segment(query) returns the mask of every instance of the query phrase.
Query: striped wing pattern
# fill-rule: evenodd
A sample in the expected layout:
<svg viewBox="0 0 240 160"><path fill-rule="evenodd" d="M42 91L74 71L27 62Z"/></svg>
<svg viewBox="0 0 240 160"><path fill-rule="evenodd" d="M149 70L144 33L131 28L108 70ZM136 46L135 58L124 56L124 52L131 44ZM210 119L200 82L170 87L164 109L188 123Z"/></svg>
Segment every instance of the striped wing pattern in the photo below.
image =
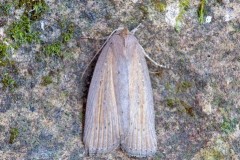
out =
<svg viewBox="0 0 240 160"><path fill-rule="evenodd" d="M84 132L84 141L86 149L90 155L95 154L100 154L109 153L119 146L131 156L142 157L152 156L157 151L157 140L155 131L154 114L152 89L147 66L144 55L144 50L133 35L122 36L117 33L111 37L109 41L103 49L99 57L93 76L90 87L88 96Z"/></svg>
<svg viewBox="0 0 240 160"><path fill-rule="evenodd" d="M118 113L114 91L113 82L113 69L112 65L113 58L112 49L106 46L103 50L104 51L99 57L93 76L88 95L85 121L84 138L85 147L90 155L97 154L101 154L110 152L119 146L120 142L120 127Z"/></svg>
<svg viewBox="0 0 240 160"><path fill-rule="evenodd" d="M127 131L124 135L124 139L122 141L122 148L130 155L138 157L144 157L151 156L156 153L157 147L157 142L155 129L154 116L153 100L152 89L149 75L147 66L144 55L144 51L142 47L141 47L139 43L132 43L138 41L132 36L128 37L127 55L131 56L130 60L128 64L129 78L129 127Z"/></svg>

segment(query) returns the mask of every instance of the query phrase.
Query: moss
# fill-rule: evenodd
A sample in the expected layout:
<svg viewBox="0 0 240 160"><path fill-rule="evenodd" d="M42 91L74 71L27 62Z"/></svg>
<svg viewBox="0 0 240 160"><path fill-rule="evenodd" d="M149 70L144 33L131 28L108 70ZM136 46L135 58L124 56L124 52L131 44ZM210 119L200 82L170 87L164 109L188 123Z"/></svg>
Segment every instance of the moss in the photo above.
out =
<svg viewBox="0 0 240 160"><path fill-rule="evenodd" d="M7 46L2 42L0 42L0 58L4 58L7 54Z"/></svg>
<svg viewBox="0 0 240 160"><path fill-rule="evenodd" d="M181 0L179 1L180 5L180 8L185 11L189 8L190 4L190 0Z"/></svg>
<svg viewBox="0 0 240 160"><path fill-rule="evenodd" d="M233 120L229 119L226 119L228 118L224 117L224 121L223 122L220 126L221 126L221 130L225 133L228 134L232 132L236 129L236 126L238 122L237 119L231 119Z"/></svg>
<svg viewBox="0 0 240 160"><path fill-rule="evenodd" d="M168 81L165 85L166 90L169 90L167 91L171 90L171 85Z"/></svg>
<svg viewBox="0 0 240 160"><path fill-rule="evenodd" d="M48 7L44 0L19 0L18 7L20 8L24 6L25 7L25 11L24 12L25 16L29 17L31 21L32 20L35 20L33 21L40 19L44 13L48 10Z"/></svg>
<svg viewBox="0 0 240 160"><path fill-rule="evenodd" d="M61 27L62 32L60 38L59 37L58 41L52 42L51 44L47 44L43 45L42 50L45 56L50 57L55 56L64 58L62 52L63 44L65 44L70 41L73 37L74 32L75 28L75 27L74 23L70 22L66 22L65 20L61 20L59 23L59 24ZM41 54L38 54L36 57L37 62L38 61L41 61Z"/></svg>
<svg viewBox="0 0 240 160"><path fill-rule="evenodd" d="M6 60L0 60L0 67L6 67L8 65L8 61Z"/></svg>
<svg viewBox="0 0 240 160"><path fill-rule="evenodd" d="M54 43L45 45L43 48L43 53L47 56L61 56L61 43L60 42L56 42Z"/></svg>
<svg viewBox="0 0 240 160"><path fill-rule="evenodd" d="M190 4L190 0L180 0L179 3L180 10L179 14L176 19L175 31L176 30L178 32L180 32L181 28L181 24L183 19L183 17L188 8L189 8Z"/></svg>
<svg viewBox="0 0 240 160"><path fill-rule="evenodd" d="M180 104L184 107L186 113L191 116L193 117L194 115L193 107L192 107L187 103L181 100L179 100Z"/></svg>
<svg viewBox="0 0 240 160"><path fill-rule="evenodd" d="M215 149L208 149L204 150L204 152L202 153L202 157L201 158L205 160L224 160L224 155L219 151Z"/></svg>
<svg viewBox="0 0 240 160"><path fill-rule="evenodd" d="M11 3L1 3L0 6L0 15L9 15L12 5Z"/></svg>
<svg viewBox="0 0 240 160"><path fill-rule="evenodd" d="M193 107L192 108L189 104L182 100L177 98L176 99L168 98L170 99L166 99L167 105L167 106L171 108L175 107L179 107L177 109L182 112L185 113L186 113L192 117L194 116L194 112Z"/></svg>
<svg viewBox="0 0 240 160"><path fill-rule="evenodd" d="M25 8L24 13L20 19L21 20L12 23L7 30L7 34L13 39L15 43L13 46L16 48L20 47L23 44L25 44L39 41L39 33L31 30L32 22L40 18L47 9L48 7L45 2L44 0L20 0L15 2L16 7L20 7L19 8L23 7Z"/></svg>
<svg viewBox="0 0 240 160"><path fill-rule="evenodd" d="M18 66L17 66L15 61L9 60L8 63L9 68L10 66L11 72L11 73L16 74L18 74L19 70Z"/></svg>
<svg viewBox="0 0 240 160"><path fill-rule="evenodd" d="M192 117L196 116L195 115L193 108L193 107L186 102L178 98L170 98L166 99L167 106L173 108L173 107L177 107L177 110L181 112L181 113L185 113L191 116ZM177 84L176 89L174 89L168 82L165 86L166 90L167 90L171 93L170 94L174 95L178 95L179 92L183 92L187 90L192 87L192 83L187 81L183 81L183 82Z"/></svg>
<svg viewBox="0 0 240 160"><path fill-rule="evenodd" d="M13 144L16 138L18 137L19 133L18 129L16 128L11 128L10 131L10 136L9 143L12 144Z"/></svg>
<svg viewBox="0 0 240 160"><path fill-rule="evenodd" d="M163 12L167 9L166 8L167 5L165 0L151 0L152 3L156 11Z"/></svg>
<svg viewBox="0 0 240 160"><path fill-rule="evenodd" d="M8 56L7 51L8 47L2 42L0 42L0 66L6 66L7 64L7 58Z"/></svg>
<svg viewBox="0 0 240 160"><path fill-rule="evenodd" d="M8 29L7 32L8 35L14 40L16 44L15 45L16 48L20 47L23 44L25 44L39 41L39 36L38 32L35 32L31 30L31 20L26 16L22 16L20 20L11 24Z"/></svg>
<svg viewBox="0 0 240 160"><path fill-rule="evenodd" d="M200 0L200 4L198 10L198 15L199 23L202 24L204 23L204 18L206 14L206 6L207 0Z"/></svg>
<svg viewBox="0 0 240 160"><path fill-rule="evenodd" d="M143 17L142 15L142 18L145 19L147 18L149 14L148 7L145 5L141 4L140 6L139 4L139 9L142 13Z"/></svg>
<svg viewBox="0 0 240 160"><path fill-rule="evenodd" d="M177 32L180 32L181 30L181 20L177 18L176 21L175 27L174 27Z"/></svg>
<svg viewBox="0 0 240 160"><path fill-rule="evenodd" d="M183 81L183 82L177 84L176 90L178 94L180 92L185 92L186 91L190 88L192 87L192 83L187 81Z"/></svg>
<svg viewBox="0 0 240 160"><path fill-rule="evenodd" d="M68 24L65 28L64 26L63 30L66 30L62 33L61 37L62 35L62 41L63 43L67 43L68 41L72 39L75 27L73 23Z"/></svg>
<svg viewBox="0 0 240 160"><path fill-rule="evenodd" d="M171 108L175 106L177 103L178 105L178 101L175 99L170 99L172 98L166 100L167 104L167 106L171 107Z"/></svg>
<svg viewBox="0 0 240 160"><path fill-rule="evenodd" d="M46 86L52 83L53 81L52 82L52 77L48 75L47 76L43 76L42 79L41 85L44 86Z"/></svg>
<svg viewBox="0 0 240 160"><path fill-rule="evenodd" d="M0 67L7 67L11 68L13 73L15 73L17 69L15 65L15 61L13 61L9 59L9 55L8 50L9 50L9 46L6 45L2 42L0 42Z"/></svg>
<svg viewBox="0 0 240 160"><path fill-rule="evenodd" d="M7 73L6 72L2 78L1 82L3 85L3 89L7 89L8 87L12 92L13 90L13 89L17 87L17 83L16 82L12 77L13 76L11 76Z"/></svg>

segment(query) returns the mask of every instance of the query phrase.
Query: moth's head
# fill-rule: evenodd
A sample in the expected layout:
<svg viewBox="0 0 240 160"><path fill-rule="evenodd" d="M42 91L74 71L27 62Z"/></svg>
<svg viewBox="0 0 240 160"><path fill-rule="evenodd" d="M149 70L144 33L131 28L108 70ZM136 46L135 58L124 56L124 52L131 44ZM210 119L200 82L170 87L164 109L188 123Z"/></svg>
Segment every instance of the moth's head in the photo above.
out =
<svg viewBox="0 0 240 160"><path fill-rule="evenodd" d="M124 37L128 37L126 36L130 34L130 33L128 29L126 28L124 28L119 31L119 35L124 38Z"/></svg>

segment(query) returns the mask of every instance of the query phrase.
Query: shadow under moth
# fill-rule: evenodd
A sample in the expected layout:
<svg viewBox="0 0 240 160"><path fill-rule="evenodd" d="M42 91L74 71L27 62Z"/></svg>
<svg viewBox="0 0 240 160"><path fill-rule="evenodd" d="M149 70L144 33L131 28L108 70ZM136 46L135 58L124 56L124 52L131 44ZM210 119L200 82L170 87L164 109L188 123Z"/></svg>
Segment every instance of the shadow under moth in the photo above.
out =
<svg viewBox="0 0 240 160"><path fill-rule="evenodd" d="M157 149L157 140L155 128L155 120L152 89L148 69L145 58L145 52L134 35L126 29L117 29L110 37L102 49L95 68L91 82L87 100L84 133L84 141L86 152L90 155L99 155L112 152L114 150L119 147L130 156L139 157L146 157L153 156Z"/></svg>

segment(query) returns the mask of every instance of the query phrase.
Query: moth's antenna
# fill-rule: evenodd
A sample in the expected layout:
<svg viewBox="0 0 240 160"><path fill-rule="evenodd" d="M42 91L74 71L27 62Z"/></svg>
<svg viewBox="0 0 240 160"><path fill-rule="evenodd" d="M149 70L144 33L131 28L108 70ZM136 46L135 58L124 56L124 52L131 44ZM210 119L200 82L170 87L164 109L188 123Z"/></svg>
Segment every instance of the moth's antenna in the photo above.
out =
<svg viewBox="0 0 240 160"><path fill-rule="evenodd" d="M107 39L101 47L96 53L93 57L90 62L84 70L82 74L81 79L82 79L86 71L95 58L103 48L109 40L110 38L116 31L121 30L124 28L122 27L118 27L120 28L116 29L113 31L112 32L108 37Z"/></svg>
<svg viewBox="0 0 240 160"><path fill-rule="evenodd" d="M136 34L135 33L138 29L140 26L144 26L140 23L139 25L132 30L131 31L132 34Z"/></svg>

